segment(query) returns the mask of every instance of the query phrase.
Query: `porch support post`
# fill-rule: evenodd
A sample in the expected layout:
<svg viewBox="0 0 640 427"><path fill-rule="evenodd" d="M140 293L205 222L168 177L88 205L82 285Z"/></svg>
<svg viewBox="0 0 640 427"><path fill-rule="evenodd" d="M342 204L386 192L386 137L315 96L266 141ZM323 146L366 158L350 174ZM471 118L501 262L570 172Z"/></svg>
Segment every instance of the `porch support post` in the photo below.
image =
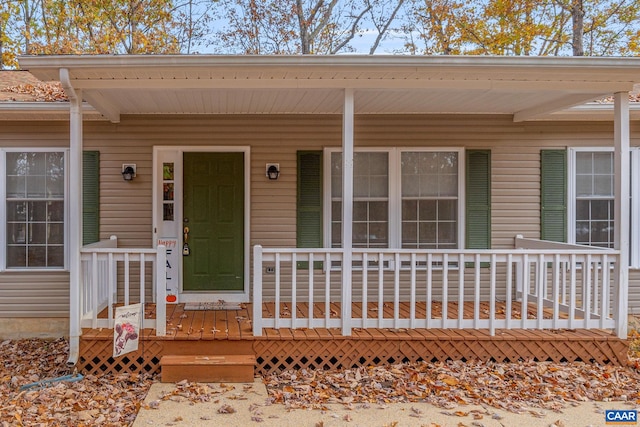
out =
<svg viewBox="0 0 640 427"><path fill-rule="evenodd" d="M342 234L342 246L343 250L342 269L341 309L342 331L342 336L351 336L351 305L352 271L352 252L353 248L352 241L353 191L354 153L354 93L353 89L346 88L344 94L342 149Z"/></svg>
<svg viewBox="0 0 640 427"><path fill-rule="evenodd" d="M616 299L614 309L617 337L627 339L628 307L628 278L630 238L630 220L629 216L630 202L630 167L629 94L625 92L617 92L614 97L614 140L615 150L614 159L615 181L615 225L614 229L615 235L615 249L620 251L619 263L617 269Z"/></svg>
<svg viewBox="0 0 640 427"><path fill-rule="evenodd" d="M70 328L69 333L69 343L70 347L67 365L74 366L77 362L79 355L79 338L81 333L81 270L82 226L82 166L83 132L82 100L81 91L74 89L71 84L68 69L60 68L60 81L70 101L70 158L68 170L69 182L69 192L68 196L69 208L68 234L69 238L68 247L70 282L69 317Z"/></svg>
<svg viewBox="0 0 640 427"><path fill-rule="evenodd" d="M262 261L262 245L255 245L253 252L253 309L253 320L252 318L253 332L253 336L262 336L263 329L262 312L263 295L262 286L263 281L262 274L262 270L263 266Z"/></svg>

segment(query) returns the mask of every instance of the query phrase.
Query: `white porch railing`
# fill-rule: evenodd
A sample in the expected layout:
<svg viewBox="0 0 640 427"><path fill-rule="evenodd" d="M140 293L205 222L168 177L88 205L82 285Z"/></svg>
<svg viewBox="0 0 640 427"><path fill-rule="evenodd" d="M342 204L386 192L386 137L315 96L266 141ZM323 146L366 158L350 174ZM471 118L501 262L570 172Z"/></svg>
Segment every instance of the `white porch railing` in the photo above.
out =
<svg viewBox="0 0 640 427"><path fill-rule="evenodd" d="M149 248L117 248L117 238L113 235L111 239L84 246L81 251L82 279L80 290L81 312L81 327L96 328L114 328L115 304L145 303L145 290L148 283L152 283L152 298L156 306L155 319L144 319L142 327L155 329L157 337L166 335L166 251L163 245L155 249ZM106 318L98 318L98 314L107 308Z"/></svg>
<svg viewBox="0 0 640 427"><path fill-rule="evenodd" d="M599 328L620 330L621 314L613 312L618 294L615 271L619 261L619 251L578 247L496 250L454 250L354 249L353 255L350 291L342 293L341 265L343 258L342 249L300 249L264 248L258 245L254 247L253 306L253 334L259 336L264 328L340 328L349 334L352 328L462 328L488 329L493 336L497 328L512 329L548 329ZM273 312L263 317L264 301L273 302ZM434 316L432 306L435 301L440 308L441 316ZM333 303L349 306L348 311L336 307ZM504 303L499 314L496 306L497 300ZM345 319L342 314L350 311L353 303L353 313ZM298 303L303 303L304 312L299 312ZM465 302L474 309L465 311ZM528 243L523 238L518 244Z"/></svg>

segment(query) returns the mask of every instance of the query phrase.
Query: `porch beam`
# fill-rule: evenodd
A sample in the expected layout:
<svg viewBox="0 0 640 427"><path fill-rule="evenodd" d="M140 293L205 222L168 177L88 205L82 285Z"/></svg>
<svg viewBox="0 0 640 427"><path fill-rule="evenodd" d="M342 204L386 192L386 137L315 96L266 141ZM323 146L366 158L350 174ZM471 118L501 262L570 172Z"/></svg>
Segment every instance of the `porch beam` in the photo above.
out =
<svg viewBox="0 0 640 427"><path fill-rule="evenodd" d="M593 81L586 90L584 81L562 80L504 80L451 78L447 79L411 77L391 79L387 78L283 78L239 78L235 76L223 76L204 78L169 78L93 79L73 79L74 88L95 90L108 89L258 89L372 89L376 90L387 89L443 89L490 90L510 92L516 90L529 93L555 91L584 96L587 100L600 98L619 90L631 90L633 84L627 81L613 82Z"/></svg>
<svg viewBox="0 0 640 427"><path fill-rule="evenodd" d="M514 122L521 122L549 114L589 102L604 97L602 94L595 95L592 93L579 93L581 94L564 95L557 99L531 108L522 110L515 113L513 119Z"/></svg>
<svg viewBox="0 0 640 427"><path fill-rule="evenodd" d="M81 312L80 283L82 275L81 270L82 224L82 167L83 133L82 95L80 90L75 90L70 81L68 68L61 68L59 72L61 83L70 101L70 156L68 169L69 185L68 201L69 205L68 226L68 264L70 276L69 323L69 357L66 365L75 366L79 355L79 338L81 334Z"/></svg>
<svg viewBox="0 0 640 427"><path fill-rule="evenodd" d="M92 91L94 92L85 92L84 97L88 103L92 106L101 114L113 123L120 123L120 109L115 105L106 99L103 95L98 92Z"/></svg>
<svg viewBox="0 0 640 427"><path fill-rule="evenodd" d="M616 300L614 304L617 337L627 339L628 291L628 279L630 236L630 220L629 216L630 202L630 149L629 96L628 92L617 92L614 96L614 148L615 193L614 212L615 223L614 232L614 248L620 251L619 263L617 267L616 288Z"/></svg>
<svg viewBox="0 0 640 427"><path fill-rule="evenodd" d="M343 250L342 271L341 305L342 335L347 336L351 336L351 305L352 271L352 257L353 245L352 241L353 193L354 153L354 89L345 89L344 96L342 148L342 234L342 246Z"/></svg>

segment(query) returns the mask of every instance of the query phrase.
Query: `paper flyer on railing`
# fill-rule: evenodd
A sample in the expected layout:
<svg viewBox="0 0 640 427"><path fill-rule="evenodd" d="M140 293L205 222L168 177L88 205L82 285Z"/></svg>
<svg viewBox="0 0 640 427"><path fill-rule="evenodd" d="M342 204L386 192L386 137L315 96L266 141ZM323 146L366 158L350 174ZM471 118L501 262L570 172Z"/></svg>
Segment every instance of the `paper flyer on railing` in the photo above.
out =
<svg viewBox="0 0 640 427"><path fill-rule="evenodd" d="M113 357L118 357L130 352L138 351L139 335L142 312L142 304L139 303L126 306L116 307L115 312L114 338Z"/></svg>

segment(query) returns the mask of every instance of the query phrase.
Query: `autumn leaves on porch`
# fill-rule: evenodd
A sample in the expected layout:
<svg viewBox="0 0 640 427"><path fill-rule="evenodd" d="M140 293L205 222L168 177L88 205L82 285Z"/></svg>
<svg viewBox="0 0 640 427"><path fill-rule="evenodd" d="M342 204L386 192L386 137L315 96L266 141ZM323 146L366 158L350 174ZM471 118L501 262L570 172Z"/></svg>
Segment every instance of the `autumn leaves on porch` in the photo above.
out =
<svg viewBox="0 0 640 427"><path fill-rule="evenodd" d="M197 339L246 339L251 337L251 304L239 304L237 310L184 310L185 304L177 304L169 307L167 317L167 336L176 338ZM440 319L442 315L442 302L436 301L431 304L432 319ZM279 311L281 317L291 319L292 303L282 302ZM264 317L273 317L275 312L275 303L267 302L262 304ZM447 311L449 320L457 318L458 312L458 302L449 302ZM308 304L298 303L295 308L298 318L305 318L309 311ZM514 303L511 309L511 319L521 319L522 313L522 304ZM329 317L336 319L340 316L340 303L330 303ZM388 319L393 319L393 305L385 303L382 307L382 317ZM505 319L506 310L506 303L498 302L496 306L496 312L499 319ZM314 304L313 312L315 317L325 317L325 311L324 304ZM462 305L466 317L473 317L474 306L471 301ZM483 302L480 307L481 319L489 319L489 309L488 302ZM416 316L421 317L426 316L426 303L416 303ZM379 310L376 303L370 303L368 307L369 317L378 317ZM153 318L155 306L148 303L145 313L145 318ZM532 303L527 309L528 319L535 319L536 308ZM353 315L360 317L362 307L361 303L353 303ZM409 304L404 302L399 306L403 317L408 316ZM552 314L546 311L543 318L550 319ZM362 328L354 328L354 332L361 332ZM406 328L399 328L398 331L406 331ZM298 328L304 332L308 328Z"/></svg>

